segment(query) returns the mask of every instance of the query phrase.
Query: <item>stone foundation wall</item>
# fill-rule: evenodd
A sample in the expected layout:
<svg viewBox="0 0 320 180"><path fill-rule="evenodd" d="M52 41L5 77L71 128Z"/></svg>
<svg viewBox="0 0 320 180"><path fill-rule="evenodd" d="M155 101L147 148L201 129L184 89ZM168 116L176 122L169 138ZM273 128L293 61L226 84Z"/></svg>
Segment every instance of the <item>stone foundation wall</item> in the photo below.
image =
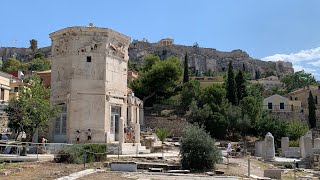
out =
<svg viewBox="0 0 320 180"><path fill-rule="evenodd" d="M8 128L8 116L4 115L0 115L0 133L4 132L8 132L9 131Z"/></svg>
<svg viewBox="0 0 320 180"><path fill-rule="evenodd" d="M146 127L149 127L153 129L156 128L164 128L168 129L171 133L171 135L177 136L181 136L182 135L182 131L186 125L189 123L183 118L177 118L163 117L149 116L145 116L145 121Z"/></svg>
<svg viewBox="0 0 320 180"><path fill-rule="evenodd" d="M288 120L290 122L299 122L308 123L308 119L306 115L306 114L298 112L272 112L272 116L275 117L282 119Z"/></svg>

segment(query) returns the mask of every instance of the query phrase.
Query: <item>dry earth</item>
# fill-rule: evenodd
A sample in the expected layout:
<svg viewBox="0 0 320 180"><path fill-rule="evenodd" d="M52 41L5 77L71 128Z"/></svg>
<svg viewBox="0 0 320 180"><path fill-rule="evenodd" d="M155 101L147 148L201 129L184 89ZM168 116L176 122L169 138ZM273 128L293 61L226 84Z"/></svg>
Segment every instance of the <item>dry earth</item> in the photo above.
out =
<svg viewBox="0 0 320 180"><path fill-rule="evenodd" d="M0 175L0 179L13 180L17 180L21 179L25 180L54 179L72 174L72 173L77 172L83 170L83 164L68 164L48 162L34 162L32 163L14 163L10 164L0 165L0 172L8 171L12 171L14 172L7 175ZM233 176L243 177L244 178L248 171L248 158L229 158L229 166L226 165L227 160L225 158L223 163L217 165L216 168L225 172L226 175ZM165 179L166 176L153 176L140 174L139 177L133 173L117 173L108 171L96 173L82 177L80 180L93 179L93 180L106 179L118 180L123 179L125 180L142 178L147 179ZM255 159L251 159L251 174L259 176L263 176L263 170L270 168L277 168L269 164L259 161ZM288 180L293 178L293 170L283 172L283 179L288 179ZM100 168L104 169L101 163L97 163L93 164L88 164L86 168ZM296 173L299 175L310 175L312 174L301 171ZM174 179L180 179L187 180L188 178L177 177ZM130 157L128 160L132 160ZM203 179L208 179L206 178L200 178Z"/></svg>

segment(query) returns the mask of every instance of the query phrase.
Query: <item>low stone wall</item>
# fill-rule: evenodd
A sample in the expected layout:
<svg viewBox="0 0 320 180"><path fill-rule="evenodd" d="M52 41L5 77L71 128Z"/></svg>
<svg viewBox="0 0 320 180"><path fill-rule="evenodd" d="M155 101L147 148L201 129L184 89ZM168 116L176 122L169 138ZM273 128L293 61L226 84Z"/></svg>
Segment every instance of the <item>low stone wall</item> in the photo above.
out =
<svg viewBox="0 0 320 180"><path fill-rule="evenodd" d="M8 116L4 115L0 115L0 133L4 132L8 132Z"/></svg>
<svg viewBox="0 0 320 180"><path fill-rule="evenodd" d="M182 136L182 131L186 126L189 123L185 120L187 119L177 117L177 118L164 117L152 116L145 116L145 121L146 127L153 128L151 129L158 128L165 128L169 130L170 131L172 136Z"/></svg>
<svg viewBox="0 0 320 180"><path fill-rule="evenodd" d="M286 120L290 122L299 122L308 123L307 117L306 114L298 112L273 112L270 114L274 117Z"/></svg>

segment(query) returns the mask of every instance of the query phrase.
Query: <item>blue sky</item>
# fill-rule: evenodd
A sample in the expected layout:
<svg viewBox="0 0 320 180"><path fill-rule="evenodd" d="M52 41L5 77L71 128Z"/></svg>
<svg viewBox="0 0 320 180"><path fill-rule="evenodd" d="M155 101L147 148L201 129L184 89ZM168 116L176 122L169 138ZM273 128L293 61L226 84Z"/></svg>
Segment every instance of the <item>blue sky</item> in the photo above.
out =
<svg viewBox="0 0 320 180"><path fill-rule="evenodd" d="M196 1L186 0L163 0L159 1L143 0L125 0L119 1L93 0L89 1L69 0L57 0L53 1L37 0L30 1L20 0L1 1L0 15L1 19L0 34L0 46L8 46L29 47L29 39L36 38L40 47L50 45L49 33L70 26L86 26L90 22L99 27L107 27L113 29L129 36L133 39L147 38L150 42L155 42L162 38L167 37L175 39L175 44L192 45L195 41L202 47L211 47L223 51L230 51L234 49L241 49L247 52L253 57L266 60L284 60L293 62L296 70L303 69L314 74L319 80L320 74L320 1L316 0L303 1L299 0L270 0L266 1L250 0L225 0L221 1L211 0L200 0Z"/></svg>

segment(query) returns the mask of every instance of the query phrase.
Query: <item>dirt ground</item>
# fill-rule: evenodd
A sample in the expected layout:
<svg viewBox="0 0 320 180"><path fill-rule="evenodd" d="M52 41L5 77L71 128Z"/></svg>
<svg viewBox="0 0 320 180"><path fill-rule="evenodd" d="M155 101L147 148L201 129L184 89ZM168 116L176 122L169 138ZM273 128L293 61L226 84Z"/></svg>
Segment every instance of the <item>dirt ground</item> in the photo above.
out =
<svg viewBox="0 0 320 180"><path fill-rule="evenodd" d="M4 171L11 170L15 172L8 175L0 175L0 179L13 180L48 180L55 179L60 177L69 175L70 174L78 171L83 170L83 165L71 164L63 164L47 162L34 162L30 163L14 163L3 165L1 171Z"/></svg>
<svg viewBox="0 0 320 180"><path fill-rule="evenodd" d="M0 179L13 180L17 179L30 180L46 179L47 180L54 179L72 174L72 173L80 171L84 169L82 164L68 164L48 162L34 162L30 163L15 163L0 165L0 172L7 171L14 171L8 175L0 175ZM80 180L93 179L93 180L106 179L110 179L117 180L123 179L125 180L141 178L154 179L164 179L161 176L139 175L139 177L133 173L119 173L111 172L106 169L102 167L102 163L97 163L93 164L87 164L87 168L99 168L107 171L102 172L98 172L93 174L82 177ZM248 172L248 158L229 158L229 166L226 165L228 159L224 159L222 164L217 164L216 169L224 171L226 175L231 176L235 176L240 177L240 179L245 177ZM256 160L257 159L250 159L251 169L251 174L262 177L264 169L277 168L270 164ZM283 175L283 179L293 179L293 170L284 170ZM296 174L297 176L302 175L309 175L311 174L299 170ZM187 180L189 178L184 178L180 177L174 179L180 179ZM132 158L128 158L128 160L133 160ZM202 179L208 179L206 178L199 178ZM143 161L147 161L144 158Z"/></svg>

